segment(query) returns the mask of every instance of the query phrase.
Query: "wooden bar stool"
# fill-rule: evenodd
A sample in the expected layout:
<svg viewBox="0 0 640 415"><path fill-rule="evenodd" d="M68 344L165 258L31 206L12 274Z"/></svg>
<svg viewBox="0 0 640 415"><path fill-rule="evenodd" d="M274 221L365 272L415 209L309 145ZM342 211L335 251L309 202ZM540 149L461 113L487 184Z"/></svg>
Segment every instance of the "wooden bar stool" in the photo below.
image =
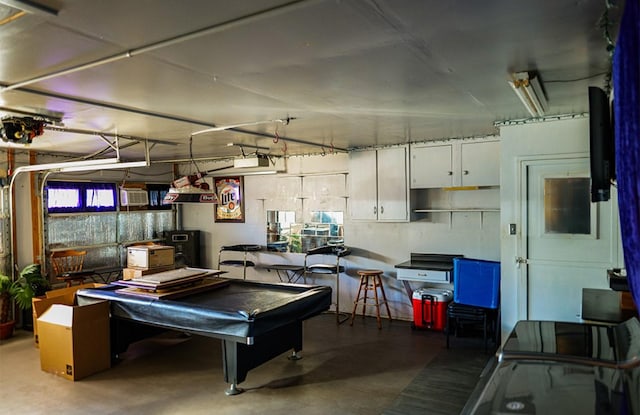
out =
<svg viewBox="0 0 640 415"><path fill-rule="evenodd" d="M382 329L380 310L380 305L385 304L389 320L392 320L381 277L384 271L378 270L358 270L357 273L360 277L360 283L357 295L354 301L354 305L350 323L352 326L356 314L357 306L362 304L362 316L365 317L365 310L366 306L376 306L376 315L378 328ZM368 291L373 291L373 298L371 298L372 302L368 302ZM379 287L382 299L379 298L378 293L378 289Z"/></svg>

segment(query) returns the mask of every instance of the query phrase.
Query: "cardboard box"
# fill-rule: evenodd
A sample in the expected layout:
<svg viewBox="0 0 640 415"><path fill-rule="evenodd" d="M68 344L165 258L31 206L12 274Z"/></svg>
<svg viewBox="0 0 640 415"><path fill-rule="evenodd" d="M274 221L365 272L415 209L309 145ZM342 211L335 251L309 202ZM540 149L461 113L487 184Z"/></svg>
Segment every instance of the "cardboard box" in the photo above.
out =
<svg viewBox="0 0 640 415"><path fill-rule="evenodd" d="M122 280L130 280L134 278L139 278L146 275L172 270L176 267L173 263L172 265L163 266L151 268L124 268L122 274Z"/></svg>
<svg viewBox="0 0 640 415"><path fill-rule="evenodd" d="M77 291L82 288L93 288L103 286L105 284L89 283L65 288L47 291L44 296L36 297L32 298L32 312L33 326L34 342L36 347L39 347L39 342L37 326L37 319L53 304L58 304L73 305L75 302L75 295Z"/></svg>
<svg viewBox="0 0 640 415"><path fill-rule="evenodd" d="M39 336L41 369L45 371L70 380L78 380L103 370L110 368L110 344L109 301L101 301L95 303L81 306L61 304L53 304L37 320Z"/></svg>
<svg viewBox="0 0 640 415"><path fill-rule="evenodd" d="M147 269L157 267L172 265L174 264L175 249L173 246L153 245L147 245L143 246L132 246L127 248L127 268L143 268Z"/></svg>

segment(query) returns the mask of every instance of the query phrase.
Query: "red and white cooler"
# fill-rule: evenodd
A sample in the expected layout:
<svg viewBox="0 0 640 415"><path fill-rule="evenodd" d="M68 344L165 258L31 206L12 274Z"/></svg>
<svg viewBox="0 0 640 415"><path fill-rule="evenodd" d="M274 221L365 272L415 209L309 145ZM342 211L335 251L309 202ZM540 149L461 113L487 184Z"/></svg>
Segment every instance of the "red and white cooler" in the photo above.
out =
<svg viewBox="0 0 640 415"><path fill-rule="evenodd" d="M447 308L448 304L453 300L453 292L450 290L434 288L420 288L413 292L412 300L414 313L414 327L418 328L442 331L446 328Z"/></svg>

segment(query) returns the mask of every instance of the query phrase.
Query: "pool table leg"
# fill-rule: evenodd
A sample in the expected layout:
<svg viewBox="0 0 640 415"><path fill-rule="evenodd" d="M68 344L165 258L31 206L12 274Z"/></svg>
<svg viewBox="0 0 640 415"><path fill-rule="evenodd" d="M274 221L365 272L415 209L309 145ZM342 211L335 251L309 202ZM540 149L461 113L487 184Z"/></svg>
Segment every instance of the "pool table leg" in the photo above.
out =
<svg viewBox="0 0 640 415"><path fill-rule="evenodd" d="M244 392L238 385L246 379L248 371L293 348L293 357L300 358L298 352L302 350L302 321L295 321L285 326L278 328L260 336L254 338L253 344L249 345L226 339L222 341L224 378L225 382L230 384L229 388L224 392L228 395L234 395Z"/></svg>

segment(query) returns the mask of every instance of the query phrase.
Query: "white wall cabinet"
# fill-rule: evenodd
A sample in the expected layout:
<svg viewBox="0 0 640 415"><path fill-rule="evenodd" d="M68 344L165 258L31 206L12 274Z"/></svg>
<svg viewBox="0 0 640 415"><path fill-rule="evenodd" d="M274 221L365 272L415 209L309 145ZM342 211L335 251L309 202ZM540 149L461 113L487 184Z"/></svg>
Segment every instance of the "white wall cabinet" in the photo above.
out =
<svg viewBox="0 0 640 415"><path fill-rule="evenodd" d="M350 192L349 196L350 216L352 220L363 220L385 222L404 222L409 220L408 193L408 146L403 146L376 150L354 152L350 154L349 166Z"/></svg>
<svg viewBox="0 0 640 415"><path fill-rule="evenodd" d="M433 145L416 145L411 147L411 189L456 187L465 186L498 186L500 182L500 141L475 141Z"/></svg>

